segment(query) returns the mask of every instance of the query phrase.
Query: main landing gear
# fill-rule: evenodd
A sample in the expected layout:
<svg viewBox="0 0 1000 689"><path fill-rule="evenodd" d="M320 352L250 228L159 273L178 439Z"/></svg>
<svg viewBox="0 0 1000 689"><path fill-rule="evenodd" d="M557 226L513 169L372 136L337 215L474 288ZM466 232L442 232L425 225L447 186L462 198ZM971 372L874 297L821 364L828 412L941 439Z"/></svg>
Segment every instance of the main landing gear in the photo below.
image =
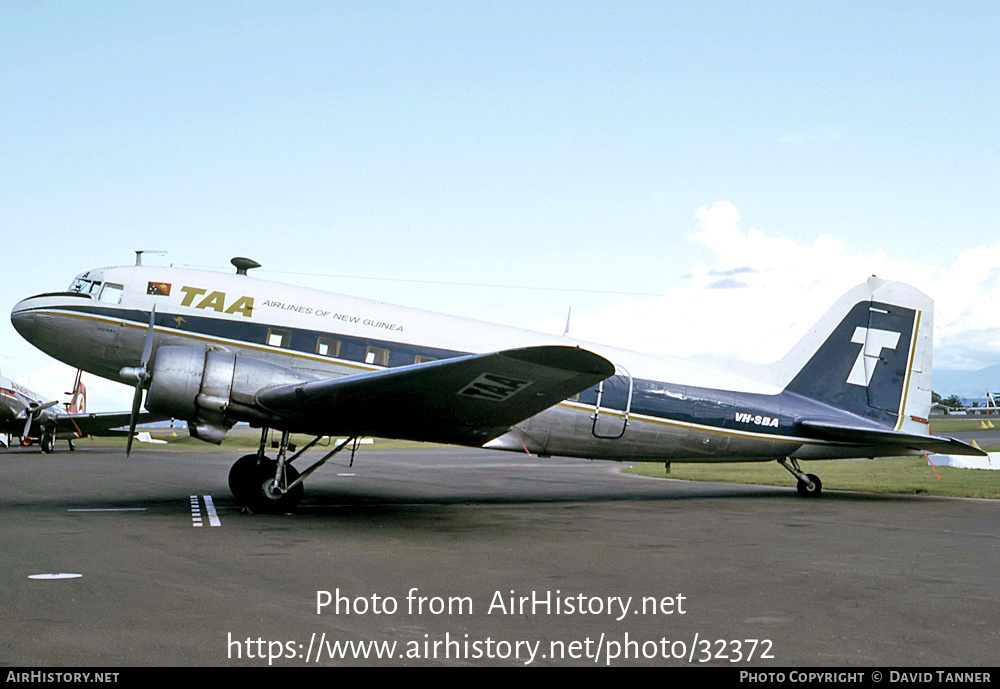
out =
<svg viewBox="0 0 1000 689"><path fill-rule="evenodd" d="M305 478L356 439L355 437L348 438L307 469L300 473L290 464L322 439L317 437L292 456L286 458L289 447L289 432L283 430L276 459L267 458L265 451L269 430L263 427L258 452L243 456L234 463L229 473L229 486L237 503L253 512L280 513L294 510L301 500L304 492L303 483Z"/></svg>
<svg viewBox="0 0 1000 689"><path fill-rule="evenodd" d="M53 432L43 431L40 438L39 443L42 452L47 454L53 452L55 448L55 436Z"/></svg>
<svg viewBox="0 0 1000 689"><path fill-rule="evenodd" d="M785 458L777 461L798 479L797 488L798 492L801 497L810 498L817 497L821 494L822 488L822 484L818 476L804 473L800 468L796 459L792 458Z"/></svg>

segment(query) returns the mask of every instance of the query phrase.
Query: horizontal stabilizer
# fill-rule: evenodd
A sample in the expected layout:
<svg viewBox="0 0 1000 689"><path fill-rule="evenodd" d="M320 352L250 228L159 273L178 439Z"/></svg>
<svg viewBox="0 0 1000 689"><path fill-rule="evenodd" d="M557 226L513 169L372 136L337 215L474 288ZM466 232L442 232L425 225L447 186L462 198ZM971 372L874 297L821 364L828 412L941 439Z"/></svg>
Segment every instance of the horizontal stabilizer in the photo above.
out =
<svg viewBox="0 0 1000 689"><path fill-rule="evenodd" d="M934 452L944 454L987 456L984 451L956 439L936 436L911 434L887 429L851 425L834 421L815 419L797 419L797 425L810 436L821 439L860 445L872 445L910 450Z"/></svg>
<svg viewBox="0 0 1000 689"><path fill-rule="evenodd" d="M608 360L580 347L542 346L465 356L342 377L281 386L260 391L256 401L268 411L292 422L292 428L317 435L362 435L479 445L507 431L509 427L552 406L614 374L614 367Z"/></svg>

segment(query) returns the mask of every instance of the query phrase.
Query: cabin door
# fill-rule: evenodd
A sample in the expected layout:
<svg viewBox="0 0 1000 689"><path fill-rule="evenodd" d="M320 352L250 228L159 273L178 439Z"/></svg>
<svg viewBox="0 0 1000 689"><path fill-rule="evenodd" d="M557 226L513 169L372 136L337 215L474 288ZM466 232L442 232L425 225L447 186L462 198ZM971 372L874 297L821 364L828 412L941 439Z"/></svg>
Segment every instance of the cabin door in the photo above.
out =
<svg viewBox="0 0 1000 689"><path fill-rule="evenodd" d="M595 437L603 439L618 439L624 436L628 426L633 392L633 383L631 375L623 367L617 366L615 375L603 381L599 384L593 421L592 432Z"/></svg>

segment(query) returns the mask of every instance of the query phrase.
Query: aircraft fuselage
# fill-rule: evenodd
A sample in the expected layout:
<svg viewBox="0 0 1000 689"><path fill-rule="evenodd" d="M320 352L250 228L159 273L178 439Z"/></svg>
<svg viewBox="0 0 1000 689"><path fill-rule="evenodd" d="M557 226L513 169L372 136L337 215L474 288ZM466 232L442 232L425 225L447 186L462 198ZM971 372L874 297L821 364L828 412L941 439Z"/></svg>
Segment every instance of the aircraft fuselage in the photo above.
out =
<svg viewBox="0 0 1000 689"><path fill-rule="evenodd" d="M155 306L155 348L177 345L244 354L300 371L315 378L329 378L478 353L547 344L580 346L613 361L617 373L602 383L518 424L509 432L486 443L486 447L542 454L643 461L761 461L787 457L806 459L904 454L900 449L816 439L803 434L796 420L807 416L873 425L892 422L897 430L912 418L926 417L908 388L911 351L907 352L906 388L894 408L850 413L787 389L791 375L780 367L757 379L666 358L550 335L231 274L148 266L95 269L79 275L68 291L38 295L19 302L12 312L12 323L25 338L56 359L96 375L122 382L121 368L136 366L143 350L151 311ZM325 428L311 429L316 435L337 434L336 418ZM879 351L870 362L859 352L856 361L877 368ZM915 340L919 321L908 314L910 330ZM860 345L846 355L853 358Z"/></svg>

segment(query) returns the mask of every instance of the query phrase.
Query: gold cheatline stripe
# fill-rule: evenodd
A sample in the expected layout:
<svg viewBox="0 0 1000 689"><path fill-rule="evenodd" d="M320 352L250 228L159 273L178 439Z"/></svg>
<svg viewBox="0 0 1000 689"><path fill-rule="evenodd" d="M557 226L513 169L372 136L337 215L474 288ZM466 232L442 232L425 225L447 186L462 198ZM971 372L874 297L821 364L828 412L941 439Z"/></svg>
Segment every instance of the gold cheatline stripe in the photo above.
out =
<svg viewBox="0 0 1000 689"><path fill-rule="evenodd" d="M264 346L237 340L223 338L184 331L154 326L154 332L177 335L188 338L223 344L233 344L243 348L272 353L278 353L295 358L331 363L369 371L380 369L371 365L298 352L294 350ZM679 427L684 427L715 434L788 443L837 444L815 439L780 436L770 434L726 429L641 414L631 414L643 422ZM128 320L49 309L39 309L32 312L48 315L56 315L84 320L116 324L140 330L148 330L148 325L144 326ZM575 402L563 401L557 405L583 410L589 410L590 406ZM605 413L624 419L624 414L607 409Z"/></svg>
<svg viewBox="0 0 1000 689"><path fill-rule="evenodd" d="M160 326L154 326L154 331L164 335L172 335L219 344L230 344L246 349L271 353L280 353L286 356L313 361L331 363L368 371L380 370L379 367L366 364L288 349L213 336ZM148 324L143 325L127 320L74 312L68 312L46 309L39 309L32 312L44 315L56 315L60 317L69 317L87 321L93 321L119 325L143 331L148 330Z"/></svg>
<svg viewBox="0 0 1000 689"><path fill-rule="evenodd" d="M838 443L817 439L776 435L772 434L723 428L636 413L630 413L629 418L635 418L644 422L670 426L694 429L703 432L736 437L793 443L834 444ZM558 406L567 406L583 411L589 411L593 406L576 402L561 402ZM620 418L624 418L624 414L619 411L601 409L602 412Z"/></svg>
<svg viewBox="0 0 1000 689"><path fill-rule="evenodd" d="M902 427L905 417L905 411L908 394L908 389L912 376L913 366L918 337L920 323L922 312L917 309L915 317L915 323L913 331L911 344L907 362L907 372L896 425L894 430L899 431Z"/></svg>

